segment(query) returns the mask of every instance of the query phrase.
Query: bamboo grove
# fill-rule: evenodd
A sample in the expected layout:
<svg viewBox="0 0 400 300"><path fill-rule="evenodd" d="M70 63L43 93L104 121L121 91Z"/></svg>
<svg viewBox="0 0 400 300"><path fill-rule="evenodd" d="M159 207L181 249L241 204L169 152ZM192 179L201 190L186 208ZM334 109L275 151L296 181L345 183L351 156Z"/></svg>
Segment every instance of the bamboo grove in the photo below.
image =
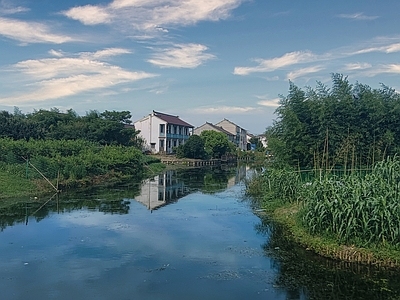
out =
<svg viewBox="0 0 400 300"><path fill-rule="evenodd" d="M400 159L398 155L400 148L400 97L395 90L383 85L378 89L373 89L360 83L350 84L347 78L339 74L332 74L332 88L319 83L315 89L308 88L304 91L290 82L289 95L281 98L281 104L276 111L278 119L267 131L269 149L273 155L272 164L268 164L266 170L247 183L248 194L257 195L262 206L271 208L276 212L283 208L291 213L280 220L291 220L289 226L295 226L296 230L308 232L310 238L305 238L300 233L298 237L302 243L323 255L354 261L383 263L387 265L400 265ZM371 251L364 255L359 251L351 251L352 255L340 253L334 253L339 245L355 246L359 249L367 248ZM321 247L319 236L329 239L326 245ZM331 241L336 245L332 248Z"/></svg>
<svg viewBox="0 0 400 300"><path fill-rule="evenodd" d="M276 109L277 120L272 127L267 129L268 144L276 160L282 163L303 168L322 168L326 169L340 166L344 168L349 168L359 166L369 166L381 160L398 152L400 148L400 95L393 89L382 84L379 89L373 89L367 85L359 83L350 84L347 78L340 74L332 74L332 84L331 89L318 81L316 88L307 87L304 91L290 81L288 97L281 97L280 106Z"/></svg>

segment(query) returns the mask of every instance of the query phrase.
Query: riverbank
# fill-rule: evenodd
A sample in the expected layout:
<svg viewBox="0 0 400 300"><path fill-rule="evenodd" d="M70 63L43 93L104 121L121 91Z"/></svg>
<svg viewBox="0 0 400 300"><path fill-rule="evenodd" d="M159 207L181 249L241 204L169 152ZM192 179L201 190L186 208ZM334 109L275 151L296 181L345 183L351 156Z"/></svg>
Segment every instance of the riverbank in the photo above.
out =
<svg viewBox="0 0 400 300"><path fill-rule="evenodd" d="M22 199L38 197L46 195L51 195L57 192L44 178L32 179L6 172L0 172L0 200L21 198ZM130 180L131 179L137 179L136 175L124 175L110 171L104 175L88 176L79 180L71 181L67 181L59 184L58 189L59 187L60 192L67 190L78 188L113 186ZM148 178L165 170L167 166L161 163L150 163L144 169L144 174L142 180ZM54 179L53 184L57 185Z"/></svg>
<svg viewBox="0 0 400 300"><path fill-rule="evenodd" d="M283 204L275 203L268 206L263 206L264 209L260 215L264 215L284 228L284 232L286 236L307 250L315 253L323 257L347 262L378 266L383 267L400 269L400 251L388 247L361 248L354 245L346 245L338 243L335 239L327 236L319 236L311 235L301 223L301 218L300 211L302 203Z"/></svg>
<svg viewBox="0 0 400 300"><path fill-rule="evenodd" d="M247 192L254 200L256 206L261 208L266 217L284 228L285 235L304 248L321 256L336 260L390 268L400 269L400 251L399 240L396 235L399 229L397 221L400 217L396 213L399 205L395 187L391 184L398 181L388 180L384 174L392 174L392 172L382 172L393 169L387 168L387 164L382 164L373 169L370 173L362 175L356 174L340 177L309 178L305 180L298 172L276 169L270 169L247 182Z"/></svg>

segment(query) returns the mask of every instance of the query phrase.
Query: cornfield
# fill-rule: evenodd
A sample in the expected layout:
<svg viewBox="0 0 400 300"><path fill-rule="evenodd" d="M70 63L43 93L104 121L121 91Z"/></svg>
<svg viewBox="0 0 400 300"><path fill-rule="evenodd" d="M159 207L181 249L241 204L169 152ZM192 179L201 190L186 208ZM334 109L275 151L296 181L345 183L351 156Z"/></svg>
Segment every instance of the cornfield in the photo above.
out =
<svg viewBox="0 0 400 300"><path fill-rule="evenodd" d="M398 247L400 246L400 160L394 156L376 164L371 171L364 174L355 172L349 175L337 176L324 176L311 182L303 191L304 207L302 212L304 225L314 234L332 234L338 241L346 243L354 243L360 246L383 244L388 244Z"/></svg>

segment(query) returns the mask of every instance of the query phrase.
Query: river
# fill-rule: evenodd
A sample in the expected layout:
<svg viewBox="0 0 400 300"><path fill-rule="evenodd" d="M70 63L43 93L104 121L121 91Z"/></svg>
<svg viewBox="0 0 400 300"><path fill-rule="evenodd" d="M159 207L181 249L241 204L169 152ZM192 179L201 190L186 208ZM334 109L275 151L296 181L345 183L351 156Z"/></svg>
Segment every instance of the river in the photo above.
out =
<svg viewBox="0 0 400 300"><path fill-rule="evenodd" d="M325 299L400 299L400 277L398 272L335 262L320 258L286 240L280 228L272 223L255 208L245 196L243 180L251 171L246 165L230 167L214 167L198 169L169 171L138 184L131 183L115 188L86 190L42 199L29 200L0 206L0 299L22 299L209 299L282 299L286 300Z"/></svg>

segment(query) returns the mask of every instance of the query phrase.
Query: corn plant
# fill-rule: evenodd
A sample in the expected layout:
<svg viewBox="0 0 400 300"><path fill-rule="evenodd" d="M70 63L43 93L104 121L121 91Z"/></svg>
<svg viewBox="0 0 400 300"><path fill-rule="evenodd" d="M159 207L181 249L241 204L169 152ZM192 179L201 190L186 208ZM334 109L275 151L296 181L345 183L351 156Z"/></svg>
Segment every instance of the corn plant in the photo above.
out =
<svg viewBox="0 0 400 300"><path fill-rule="evenodd" d="M336 176L328 176L315 180L307 188L304 195L305 203L303 210L303 220L306 227L314 234L326 233L332 235L342 242L349 243L356 243L361 246L375 244L383 244L388 243L395 246L400 247L400 160L396 157L387 159L376 164L370 173L366 174L356 173L340 177Z"/></svg>

